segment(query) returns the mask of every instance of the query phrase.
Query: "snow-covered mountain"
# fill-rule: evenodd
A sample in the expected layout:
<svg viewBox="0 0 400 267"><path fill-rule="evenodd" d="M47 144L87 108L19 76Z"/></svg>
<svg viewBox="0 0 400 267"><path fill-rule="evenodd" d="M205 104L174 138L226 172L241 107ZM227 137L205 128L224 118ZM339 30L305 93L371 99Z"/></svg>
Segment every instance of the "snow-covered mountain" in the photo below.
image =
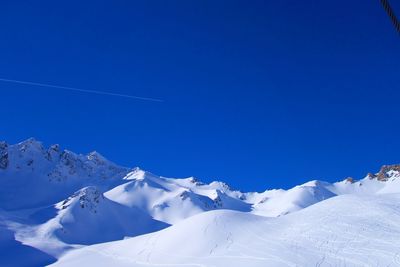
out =
<svg viewBox="0 0 400 267"><path fill-rule="evenodd" d="M92 152L87 155L79 155L67 150L61 150L59 145L53 145L48 148L46 148L39 142L32 138L15 145L9 145L4 142L0 142L0 208L11 210L35 207L42 205L52 204L65 198L81 188L86 186L95 185L105 190L120 182L121 179L128 173L129 169L118 166L107 160L96 152Z"/></svg>
<svg viewBox="0 0 400 267"><path fill-rule="evenodd" d="M30 226L22 225L15 227L18 239L24 241L24 243L35 247L54 256L58 256L64 251L73 248L73 244L87 245L122 239L125 237L130 237L160 230L169 226L169 225L154 219L146 213L139 209L126 207L108 199L94 186L81 189L68 198L52 206L37 210L29 216L36 221L40 220L44 223L35 224Z"/></svg>
<svg viewBox="0 0 400 267"><path fill-rule="evenodd" d="M136 207L146 212L156 219L172 224L189 217L202 212L217 209L228 209L244 211L251 211L251 205L242 201L240 198L243 194L237 191L231 191L226 184L219 182L214 182L210 184L204 184L197 181L192 177L184 179L175 179L160 177L137 168L130 173L125 177L126 183L118 186L105 193L106 196L112 200L128 207Z"/></svg>
<svg viewBox="0 0 400 267"><path fill-rule="evenodd" d="M260 192L242 192L232 189L223 182L202 183L193 177L180 179L161 177L138 168L126 168L111 162L96 152L83 155L61 149L59 145L45 147L33 138L15 145L0 142L0 266L41 266L54 262L63 266L83 266L77 262L87 262L88 266L130 266L159 265L164 262L172 265L199 266L311 266L329 265L338 266L364 266L375 262L397 265L388 260L382 260L383 256L394 257L395 249L386 248L382 242L391 242L400 248L400 241L393 240L400 228L388 221L388 213L392 213L394 221L400 214L400 165L384 165L378 173L370 174L358 181L350 177L338 183L311 181L287 190L277 189ZM381 257L361 259L358 255L364 251L377 251ZM390 231L394 232L393 236L378 241L376 233L385 234ZM366 230L356 236L352 233L361 227ZM26 256L14 260L16 252ZM359 251L351 255L350 249ZM364 248L356 247L358 241Z"/></svg>

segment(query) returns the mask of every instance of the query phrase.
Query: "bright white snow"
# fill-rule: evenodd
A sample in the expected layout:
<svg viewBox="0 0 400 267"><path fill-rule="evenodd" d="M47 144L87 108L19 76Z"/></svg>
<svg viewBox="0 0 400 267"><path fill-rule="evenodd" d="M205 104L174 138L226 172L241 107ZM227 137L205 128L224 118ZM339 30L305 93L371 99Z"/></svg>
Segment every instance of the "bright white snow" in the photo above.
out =
<svg viewBox="0 0 400 267"><path fill-rule="evenodd" d="M281 189L245 193L231 189L223 182L202 183L192 177L183 179L161 177L137 168L131 169L119 166L107 160L96 151L83 156L61 149L57 144L47 148L33 138L15 145L9 145L0 141L0 266L42 266L56 261L55 266L185 266L400 266L400 228L398 224L400 212L400 165L383 166L377 174L370 174L358 181L348 179L333 184L321 181L311 181L288 190Z"/></svg>
<svg viewBox="0 0 400 267"><path fill-rule="evenodd" d="M400 204L400 194L376 196L343 195L320 202L308 208L289 215L276 218L267 218L245 213L227 210L207 212L192 217L162 231L126 240L92 246L70 252L53 266L203 266L341 266L400 266Z"/></svg>

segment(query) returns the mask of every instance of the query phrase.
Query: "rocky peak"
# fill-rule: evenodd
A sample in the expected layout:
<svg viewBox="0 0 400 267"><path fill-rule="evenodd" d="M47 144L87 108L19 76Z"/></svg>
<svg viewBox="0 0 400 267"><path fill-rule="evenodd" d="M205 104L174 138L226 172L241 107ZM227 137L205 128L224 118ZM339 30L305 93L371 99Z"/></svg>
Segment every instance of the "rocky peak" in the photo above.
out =
<svg viewBox="0 0 400 267"><path fill-rule="evenodd" d="M105 165L107 161L107 159L101 155L101 154L96 151L92 151L94 152L91 152L86 156L88 160L93 162L97 165Z"/></svg>
<svg viewBox="0 0 400 267"><path fill-rule="evenodd" d="M60 152L60 145L58 144L53 144L55 145L51 145L49 149L49 151Z"/></svg>
<svg viewBox="0 0 400 267"><path fill-rule="evenodd" d="M219 181L214 181L210 183L210 187L211 186L218 188L222 191L224 192L229 191L233 191L233 189L227 184L223 182Z"/></svg>
<svg viewBox="0 0 400 267"><path fill-rule="evenodd" d="M17 144L18 147L21 152L24 152L30 150L43 150L43 146L41 142L38 141L34 138L30 138Z"/></svg>
<svg viewBox="0 0 400 267"><path fill-rule="evenodd" d="M222 198L224 194L219 190L215 190L215 192L214 192L212 197L214 208L220 208L224 205L223 204Z"/></svg>
<svg viewBox="0 0 400 267"><path fill-rule="evenodd" d="M395 164L393 165L383 165L380 170L375 176L379 181L386 181L390 178L394 176L399 176L400 172L400 164Z"/></svg>
<svg viewBox="0 0 400 267"><path fill-rule="evenodd" d="M27 170L32 171L36 162L42 162L45 160L49 160L49 155L47 151L43 146L42 143L33 138L30 138L17 144L8 146L9 162L9 166L13 166L19 170Z"/></svg>
<svg viewBox="0 0 400 267"><path fill-rule="evenodd" d="M70 151L66 150L64 150L61 154L61 163L62 163L72 171L76 172L75 171L76 166L79 160L78 156L74 153Z"/></svg>
<svg viewBox="0 0 400 267"><path fill-rule="evenodd" d="M42 143L33 138L31 138L14 145L8 145L4 142L0 142L0 171L3 169L11 169L20 175L28 173L33 176L43 178L51 182L62 182L68 180L73 180L76 184L85 183L90 179L106 180L107 179L114 180L125 176L129 169L117 165L109 161L97 152L93 152L86 155L77 154L68 150L64 150L57 144L45 148Z"/></svg>
<svg viewBox="0 0 400 267"><path fill-rule="evenodd" d="M153 175L143 170L138 167L135 167L128 173L124 179L129 180L136 180L140 181L145 180L146 177L151 175Z"/></svg>
<svg viewBox="0 0 400 267"><path fill-rule="evenodd" d="M203 185L205 184L197 179L198 178L193 177L189 177L188 180L190 183L197 185Z"/></svg>
<svg viewBox="0 0 400 267"><path fill-rule="evenodd" d="M89 186L89 187L82 188L82 189L76 192L70 197L63 202L61 208L65 209L74 203L78 203L81 209L87 209L92 212L97 213L97 208L99 204L103 199L104 201L104 196L101 191L99 191L97 187L93 186Z"/></svg>
<svg viewBox="0 0 400 267"><path fill-rule="evenodd" d="M345 183L349 183L353 184L355 182L354 178L350 177L348 177L345 179L344 180Z"/></svg>
<svg viewBox="0 0 400 267"><path fill-rule="evenodd" d="M55 145L50 146L48 150L47 149L47 154L46 158L49 160L59 159L57 158L59 158L61 154L60 147L58 144L53 144Z"/></svg>

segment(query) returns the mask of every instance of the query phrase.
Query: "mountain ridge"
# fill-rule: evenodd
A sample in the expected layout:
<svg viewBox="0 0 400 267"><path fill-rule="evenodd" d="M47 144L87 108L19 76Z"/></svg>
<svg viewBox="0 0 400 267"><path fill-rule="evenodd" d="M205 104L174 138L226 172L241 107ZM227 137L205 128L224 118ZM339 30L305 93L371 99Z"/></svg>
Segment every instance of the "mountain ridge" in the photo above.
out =
<svg viewBox="0 0 400 267"><path fill-rule="evenodd" d="M400 194L400 164L384 165L374 174L368 173L364 178L357 180L350 177L335 183L313 180L286 190L280 189L266 190L262 192L241 192L220 181L204 183L193 177L181 178L169 178L157 175L139 168L129 168L120 166L108 160L98 152L94 151L84 155L63 149L59 145L43 146L41 142L31 138L13 146L0 141L0 227L9 235L14 235L14 240L0 240L0 246L9 246L21 250L25 245L37 249L38 257L43 258L43 252L49 255L48 260L61 258L68 251L107 242L133 238L152 233L178 225L204 214L227 210L241 214L250 220L256 216L268 219L285 217L331 199L343 198L347 195L363 198L368 197L376 198L392 194Z"/></svg>

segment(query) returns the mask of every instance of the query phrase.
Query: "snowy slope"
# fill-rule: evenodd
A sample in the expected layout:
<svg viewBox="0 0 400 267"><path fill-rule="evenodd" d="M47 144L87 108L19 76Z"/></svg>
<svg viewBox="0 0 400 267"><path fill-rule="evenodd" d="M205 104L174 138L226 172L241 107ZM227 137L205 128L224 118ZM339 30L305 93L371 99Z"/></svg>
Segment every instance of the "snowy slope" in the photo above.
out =
<svg viewBox="0 0 400 267"><path fill-rule="evenodd" d="M146 233L153 232L164 228L170 225L155 220L151 217L138 209L125 207L108 199L95 187L87 187L80 190L71 197L64 201L57 204L56 207L59 211L56 217L41 226L48 231L52 231L57 236L59 240L72 244L91 244L114 240L123 239L124 237L135 236Z"/></svg>
<svg viewBox="0 0 400 267"><path fill-rule="evenodd" d="M276 193L270 197L266 197L261 201L254 205L253 212L255 214L271 217L275 217L283 215L300 210L311 205L329 198L335 196L333 192L327 189L328 183L317 181L313 181L308 183L298 186L286 191L282 191L278 194Z"/></svg>
<svg viewBox="0 0 400 267"><path fill-rule="evenodd" d="M26 226L25 224L10 228L15 229L17 239L22 241L26 244L38 248L47 253L54 256L58 256L65 250L73 248L75 244L87 245L92 244L122 239L126 237L131 237L160 230L170 225L157 221L137 208L128 208L112 201L108 199L95 187L87 187L80 190L64 201L57 203L54 207L56 214L50 219L42 224ZM50 212L48 207L44 210L39 210L30 215L37 219Z"/></svg>
<svg viewBox="0 0 400 267"><path fill-rule="evenodd" d="M267 218L245 213L224 210L207 212L194 216L160 232L121 241L91 246L67 253L61 260L51 266L198 266L392 266L400 266L400 205L400 194L376 196L354 195L344 195L331 198L292 214L275 218Z"/></svg>
<svg viewBox="0 0 400 267"><path fill-rule="evenodd" d="M193 177L180 179L162 177L137 168L125 168L109 161L95 151L83 156L61 148L57 145L46 147L34 139L29 139L13 146L0 141L0 248L13 253L6 253L0 249L0 266L9 266L17 252L27 257L19 259L17 266L42 266L55 261L69 251L79 249L64 258L65 262L73 262L75 255L82 255L92 262L92 254L87 252L85 247L98 253L97 248L121 249L117 254L116 266L131 262L133 257L143 263L148 259L152 264L162 260L161 254L175 255L168 258L174 266L186 258L207 266L225 266L224 262L233 263L265 264L265 259L290 258L288 265L301 260L292 258L291 244L285 243L286 235L290 240L300 238L319 223L326 225L334 235L343 234L334 223L338 223L338 218L349 220L344 222L349 231L358 231L352 226L368 221L375 222L377 218L369 218L363 202L373 206L375 216L388 216L387 210L391 208L397 217L396 202L400 193L400 165L385 165L375 174L370 173L359 181L349 178L337 183L329 183L321 181L311 181L287 190L275 189L262 192L242 192L232 189L223 182L202 183ZM254 225L264 231L258 236L270 241L273 247L246 238L242 231ZM250 250L263 251L260 246L265 246L267 256L246 252L252 260L238 258L242 253L237 245L247 247L246 241L255 245ZM304 257L307 261L320 256L311 244L309 250ZM309 242L331 243L326 236L317 237L317 231ZM332 258L330 263L351 266L345 254L340 264ZM398 231L393 225L376 223L384 227L383 231ZM131 239L97 246L93 244L128 238L135 237ZM138 248L132 250L132 255L124 254L127 245ZM239 240L231 254L232 236ZM321 221L321 217L336 218L336 222ZM366 239L375 242L373 233L367 233ZM300 245L302 251L306 251L306 239ZM331 217L326 214L329 210L335 211ZM365 227L372 230L374 226L367 223ZM114 261L106 256L104 263ZM321 251L326 254L328 248L321 247ZM174 254L174 250L180 251L180 257ZM285 261L280 260L274 266L278 266ZM290 254L280 254L282 249ZM299 229L292 233L289 229ZM215 256L221 259L214 262ZM387 255L392 256L390 248ZM361 207L360 212L353 210Z"/></svg>
<svg viewBox="0 0 400 267"><path fill-rule="evenodd" d="M11 267L16 266L20 267L39 266L44 266L54 262L57 260L56 258L47 254L36 248L23 244L15 239L14 232L7 227L0 218L0 266L5 267Z"/></svg>

